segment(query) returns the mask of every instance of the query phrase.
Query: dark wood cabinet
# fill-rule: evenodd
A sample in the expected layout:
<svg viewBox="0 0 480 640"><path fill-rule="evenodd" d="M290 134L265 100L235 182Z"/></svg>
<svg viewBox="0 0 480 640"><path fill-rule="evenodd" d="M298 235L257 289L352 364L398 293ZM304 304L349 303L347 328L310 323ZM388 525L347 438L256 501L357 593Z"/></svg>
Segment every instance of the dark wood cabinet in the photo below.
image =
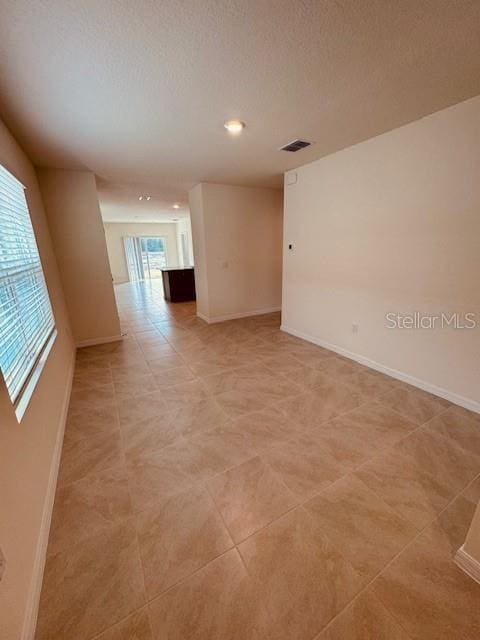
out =
<svg viewBox="0 0 480 640"><path fill-rule="evenodd" d="M194 267L188 267L184 268L166 268L162 269L162 276L164 291L164 295L165 299L171 302L179 302L192 301L196 300L196 295L194 273Z"/></svg>

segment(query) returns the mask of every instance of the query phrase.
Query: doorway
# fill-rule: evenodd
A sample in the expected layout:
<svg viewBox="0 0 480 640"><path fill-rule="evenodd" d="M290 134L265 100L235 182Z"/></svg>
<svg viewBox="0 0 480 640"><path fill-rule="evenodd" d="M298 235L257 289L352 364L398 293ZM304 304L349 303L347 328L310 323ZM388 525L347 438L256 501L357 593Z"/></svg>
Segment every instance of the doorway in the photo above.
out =
<svg viewBox="0 0 480 640"><path fill-rule="evenodd" d="M167 267L167 247L166 238L161 236L126 236L124 240L125 253L129 278L130 282L158 279L162 277L161 269Z"/></svg>

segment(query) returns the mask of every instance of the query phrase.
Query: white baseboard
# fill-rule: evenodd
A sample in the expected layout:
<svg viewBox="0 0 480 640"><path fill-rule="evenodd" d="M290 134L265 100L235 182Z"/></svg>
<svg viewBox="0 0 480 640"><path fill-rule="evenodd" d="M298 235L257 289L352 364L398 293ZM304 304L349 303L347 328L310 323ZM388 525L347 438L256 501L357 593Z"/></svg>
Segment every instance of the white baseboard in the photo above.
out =
<svg viewBox="0 0 480 640"><path fill-rule="evenodd" d="M209 324L217 323L226 321L271 313L281 311L281 306L267 308L254 310L244 312L236 313L217 316L209 317L197 311L197 316Z"/></svg>
<svg viewBox="0 0 480 640"><path fill-rule="evenodd" d="M33 570L23 627L21 640L30 640L34 639L41 593L51 521L54 503L64 435L73 380L74 366L74 358L67 377L67 383L62 408L59 428L55 445L50 471L39 536L38 537Z"/></svg>
<svg viewBox="0 0 480 640"><path fill-rule="evenodd" d="M118 335L100 338L95 338L76 342L76 347L79 348L104 344L123 340L123 333Z"/></svg>
<svg viewBox="0 0 480 640"><path fill-rule="evenodd" d="M480 562L467 553L464 548L464 544L456 553L454 557L454 561L460 569L461 569L467 574L474 580L480 584Z"/></svg>
<svg viewBox="0 0 480 640"><path fill-rule="evenodd" d="M480 413L480 402L467 398L449 390L437 386L372 360L362 355L347 350L320 339L288 327L287 325L281 325L281 330L295 336L342 355L368 367L440 397L474 412Z"/></svg>

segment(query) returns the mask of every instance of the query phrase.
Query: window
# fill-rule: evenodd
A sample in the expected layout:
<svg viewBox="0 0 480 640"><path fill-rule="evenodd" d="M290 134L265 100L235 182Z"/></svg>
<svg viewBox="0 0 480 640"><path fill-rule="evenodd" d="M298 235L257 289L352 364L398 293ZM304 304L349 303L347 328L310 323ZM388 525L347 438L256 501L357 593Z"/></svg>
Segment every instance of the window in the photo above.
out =
<svg viewBox="0 0 480 640"><path fill-rule="evenodd" d="M54 339L55 324L51 305L28 209L23 185L11 174L4 167L0 166L0 368L12 401L17 407L37 367L45 355L46 348Z"/></svg>

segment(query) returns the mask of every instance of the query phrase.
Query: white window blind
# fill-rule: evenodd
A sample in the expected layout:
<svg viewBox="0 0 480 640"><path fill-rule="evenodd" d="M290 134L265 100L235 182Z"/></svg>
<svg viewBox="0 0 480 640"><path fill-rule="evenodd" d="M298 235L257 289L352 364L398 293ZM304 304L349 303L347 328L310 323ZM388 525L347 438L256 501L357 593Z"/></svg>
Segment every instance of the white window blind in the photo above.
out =
<svg viewBox="0 0 480 640"><path fill-rule="evenodd" d="M23 185L11 174L0 165L0 368L13 403L18 399L26 382L39 359L54 329L54 319L34 233L30 218Z"/></svg>

